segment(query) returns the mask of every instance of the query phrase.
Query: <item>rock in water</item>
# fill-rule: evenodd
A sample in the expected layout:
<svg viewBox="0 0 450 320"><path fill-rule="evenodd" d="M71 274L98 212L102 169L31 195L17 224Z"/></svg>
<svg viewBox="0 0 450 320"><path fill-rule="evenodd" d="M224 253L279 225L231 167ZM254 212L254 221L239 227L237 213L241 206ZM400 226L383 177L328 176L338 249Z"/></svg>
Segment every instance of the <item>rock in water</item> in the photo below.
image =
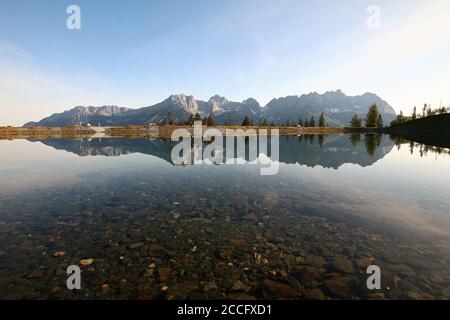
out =
<svg viewBox="0 0 450 320"><path fill-rule="evenodd" d="M204 284L203 288L203 292L208 292L218 289L218 288L217 284L213 281L211 281Z"/></svg>
<svg viewBox="0 0 450 320"><path fill-rule="evenodd" d="M246 287L242 281L238 280L234 282L231 288L231 291L246 291Z"/></svg>
<svg viewBox="0 0 450 320"><path fill-rule="evenodd" d="M172 270L169 268L162 268L158 270L158 278L161 283L164 283L168 281L171 275Z"/></svg>
<svg viewBox="0 0 450 320"><path fill-rule="evenodd" d="M331 278L333 279L326 280L325 279L324 284L326 287L331 293L339 298L344 299L348 299L349 291L348 285L348 281L346 279L340 278Z"/></svg>
<svg viewBox="0 0 450 320"><path fill-rule="evenodd" d="M264 287L274 294L279 298L290 299L296 298L299 294L299 292L297 289L290 286L286 284L266 279L263 283Z"/></svg>
<svg viewBox="0 0 450 320"><path fill-rule="evenodd" d="M220 258L224 260L229 260L231 258L232 254L232 250L228 248L222 248L218 250L217 254L219 257Z"/></svg>
<svg viewBox="0 0 450 320"><path fill-rule="evenodd" d="M341 271L347 273L352 273L353 271L353 266L351 261L346 258L342 256L336 256L333 261L332 264L333 267L339 271Z"/></svg>
<svg viewBox="0 0 450 320"><path fill-rule="evenodd" d="M369 257L365 258L358 259L355 261L358 268L360 268L364 269L373 264L374 261L373 258Z"/></svg>
<svg viewBox="0 0 450 320"><path fill-rule="evenodd" d="M88 258L90 259L84 259L80 260L80 264L83 266L88 266L94 263L94 259L92 258Z"/></svg>
<svg viewBox="0 0 450 320"><path fill-rule="evenodd" d="M144 243L142 242L135 242L137 243L133 243L129 245L129 248L132 249L136 249L140 248L144 246Z"/></svg>
<svg viewBox="0 0 450 320"><path fill-rule="evenodd" d="M312 289L305 290L304 294L304 298L308 300L325 300L326 298L326 297L320 289L316 288Z"/></svg>

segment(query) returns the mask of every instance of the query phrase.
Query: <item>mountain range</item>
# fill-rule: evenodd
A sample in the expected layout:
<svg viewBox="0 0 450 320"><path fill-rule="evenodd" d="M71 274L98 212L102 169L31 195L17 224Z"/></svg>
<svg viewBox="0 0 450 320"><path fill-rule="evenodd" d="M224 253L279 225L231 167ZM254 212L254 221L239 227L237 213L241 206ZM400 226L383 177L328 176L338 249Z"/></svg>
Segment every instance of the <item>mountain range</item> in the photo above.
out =
<svg viewBox="0 0 450 320"><path fill-rule="evenodd" d="M223 124L230 121L234 124L241 124L245 116L252 119L255 124L260 122L264 119L269 123L282 124L289 123L298 123L300 119L304 121L313 117L317 120L323 111L327 124L331 126L348 126L353 115L357 114L364 119L370 106L375 103L383 118L384 123L388 123L395 118L396 114L393 108L385 101L375 94L367 93L357 96L347 96L340 90L320 94L315 92L298 96L289 96L272 99L267 105L261 106L255 99L250 98L240 102L234 102L218 95L211 97L208 101L196 100L193 96L181 94L172 95L163 101L151 106L135 109L113 106L103 106L99 107L89 106L79 106L61 113L56 113L37 122L28 122L23 126L63 126L87 123L104 126L135 125L145 125L149 123L162 123L170 112L175 122L183 122L188 120L189 116L197 113L203 117L212 115L216 124Z"/></svg>

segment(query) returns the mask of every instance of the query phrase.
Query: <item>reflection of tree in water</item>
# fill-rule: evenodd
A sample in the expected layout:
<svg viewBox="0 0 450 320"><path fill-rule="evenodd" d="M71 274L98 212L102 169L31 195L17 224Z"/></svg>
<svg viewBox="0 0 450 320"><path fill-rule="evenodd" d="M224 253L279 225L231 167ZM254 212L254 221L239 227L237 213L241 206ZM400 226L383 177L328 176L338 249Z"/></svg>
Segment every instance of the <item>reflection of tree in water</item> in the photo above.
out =
<svg viewBox="0 0 450 320"><path fill-rule="evenodd" d="M365 138L364 141L366 149L367 154L368 154L373 157L375 154L377 149L380 145L382 140L382 135L380 134L365 134ZM352 145L354 147L360 143L361 141L361 134L357 133L353 133L352 135L351 133L349 138Z"/></svg>
<svg viewBox="0 0 450 320"><path fill-rule="evenodd" d="M366 134L365 137L365 144L367 153L373 157L375 154L377 148L380 144L381 142L382 136L378 134Z"/></svg>
<svg viewBox="0 0 450 320"><path fill-rule="evenodd" d="M319 135L318 138L320 148L322 148L325 140L325 135Z"/></svg>
<svg viewBox="0 0 450 320"><path fill-rule="evenodd" d="M441 155L441 154L445 154L450 155L450 149L448 148L440 147L436 146L432 146L417 142L408 140L402 137L390 136L390 138L394 143L399 151L403 143L409 145L409 150L410 154L414 154L414 152L417 148L420 157L427 156L429 152L430 153Z"/></svg>
<svg viewBox="0 0 450 320"><path fill-rule="evenodd" d="M357 133L355 133L350 135L350 140L354 148L361 140L361 134Z"/></svg>
<svg viewBox="0 0 450 320"><path fill-rule="evenodd" d="M426 156L430 153L441 155L442 154L446 155L444 154L450 155L450 149L441 147L428 146L421 143L410 142L410 153L413 154L415 149L417 148L421 157Z"/></svg>
<svg viewBox="0 0 450 320"><path fill-rule="evenodd" d="M394 143L397 148L397 150L400 150L402 144L406 143L410 142L409 141L405 139L400 137L390 136L391 139Z"/></svg>

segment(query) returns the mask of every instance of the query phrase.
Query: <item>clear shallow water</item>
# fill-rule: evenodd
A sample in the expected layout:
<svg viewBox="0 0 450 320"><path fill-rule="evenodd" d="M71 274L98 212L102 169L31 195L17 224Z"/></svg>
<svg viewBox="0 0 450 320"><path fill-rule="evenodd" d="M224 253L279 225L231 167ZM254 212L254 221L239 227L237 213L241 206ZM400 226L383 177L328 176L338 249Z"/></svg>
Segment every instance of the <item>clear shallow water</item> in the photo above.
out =
<svg viewBox="0 0 450 320"><path fill-rule="evenodd" d="M167 298L171 299L194 298L304 298L375 298L449 298L450 216L450 164L448 150L438 153L410 143L397 144L388 137L338 135L334 136L280 137L280 172L274 176L260 176L258 165L217 165L173 166L170 160L171 143L163 140L132 139L11 141L0 141L0 298ZM95 259L91 265L83 267L82 290L73 293L65 287L67 266L89 258ZM382 272L382 290L370 291L366 288L366 267L370 264L380 265Z"/></svg>

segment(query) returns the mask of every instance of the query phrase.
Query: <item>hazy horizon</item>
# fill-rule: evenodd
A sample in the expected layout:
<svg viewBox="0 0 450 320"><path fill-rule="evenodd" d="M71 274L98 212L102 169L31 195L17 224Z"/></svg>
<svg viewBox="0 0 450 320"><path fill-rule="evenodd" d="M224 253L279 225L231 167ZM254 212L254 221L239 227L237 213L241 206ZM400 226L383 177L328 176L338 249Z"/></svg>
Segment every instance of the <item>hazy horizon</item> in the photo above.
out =
<svg viewBox="0 0 450 320"><path fill-rule="evenodd" d="M435 107L450 104L450 59L450 23L448 18L450 2L443 0L428 2L417 0L381 1L341 1L337 3L284 0L275 2L250 0L221 2L201 0L181 3L177 1L153 2L135 0L125 5L103 1L47 1L33 2L3 0L0 5L0 125L22 125L80 105L117 105L122 107L135 108L153 105L176 93L184 93L205 101L216 93L236 102L252 97L265 106L272 98L316 92L322 93L339 89L351 96L372 92L385 100L398 112L409 113L414 106L421 107L426 102ZM77 4L81 10L81 30L69 30L66 26L67 6ZM368 29L368 7L375 4L380 8L380 30Z"/></svg>

